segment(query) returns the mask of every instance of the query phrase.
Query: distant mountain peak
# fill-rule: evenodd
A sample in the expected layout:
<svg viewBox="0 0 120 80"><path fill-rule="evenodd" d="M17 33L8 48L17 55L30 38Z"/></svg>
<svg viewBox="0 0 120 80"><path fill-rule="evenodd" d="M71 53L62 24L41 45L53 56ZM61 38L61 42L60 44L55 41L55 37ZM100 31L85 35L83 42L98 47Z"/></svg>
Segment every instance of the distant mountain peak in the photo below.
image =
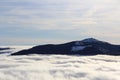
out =
<svg viewBox="0 0 120 80"><path fill-rule="evenodd" d="M101 42L101 41L94 38L89 38L82 40L82 42Z"/></svg>
<svg viewBox="0 0 120 80"><path fill-rule="evenodd" d="M82 45L87 45L85 44L89 45L87 44L98 43L108 43L94 38L87 38L85 39L84 39L80 41L75 41L75 45L77 46Z"/></svg>
<svg viewBox="0 0 120 80"><path fill-rule="evenodd" d="M10 55L22 55L35 54L33 53L40 54L61 54L74 55L78 54L83 55L95 55L99 54L114 55L120 55L120 45L113 45L103 41L98 40L94 38L89 38L79 41L74 41L62 44L54 45L53 44L49 45L42 45L36 46L27 50L23 50L12 54Z"/></svg>

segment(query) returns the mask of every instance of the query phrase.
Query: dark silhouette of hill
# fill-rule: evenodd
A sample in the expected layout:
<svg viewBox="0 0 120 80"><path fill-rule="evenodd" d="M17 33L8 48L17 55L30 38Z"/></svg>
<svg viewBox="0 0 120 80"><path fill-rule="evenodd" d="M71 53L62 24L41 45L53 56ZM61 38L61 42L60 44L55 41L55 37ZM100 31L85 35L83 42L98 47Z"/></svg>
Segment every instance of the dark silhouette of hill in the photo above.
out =
<svg viewBox="0 0 120 80"><path fill-rule="evenodd" d="M12 48L0 48L0 52L2 50L8 50Z"/></svg>
<svg viewBox="0 0 120 80"><path fill-rule="evenodd" d="M80 41L74 41L62 44L52 44L42 45L36 46L32 48L25 50L20 51L12 54L10 55L21 55L36 54L58 54L73 55L95 55L99 54L108 55L120 55L120 45L114 45L107 42L102 41L92 38L87 38L89 39L85 39Z"/></svg>
<svg viewBox="0 0 120 80"><path fill-rule="evenodd" d="M9 53L10 53L10 51L6 51L6 50L10 50L12 48L7 47L5 48L0 48L0 54Z"/></svg>

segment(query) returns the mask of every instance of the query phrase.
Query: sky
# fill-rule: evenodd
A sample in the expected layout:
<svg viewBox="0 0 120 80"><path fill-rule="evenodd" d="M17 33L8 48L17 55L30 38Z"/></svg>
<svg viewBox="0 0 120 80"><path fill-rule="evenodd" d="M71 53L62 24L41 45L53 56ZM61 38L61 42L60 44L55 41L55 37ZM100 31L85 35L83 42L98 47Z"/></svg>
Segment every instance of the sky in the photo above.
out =
<svg viewBox="0 0 120 80"><path fill-rule="evenodd" d="M0 45L34 45L50 43L60 43L72 41L77 40L81 40L86 38L90 38L90 37L116 44L120 44L120 0L0 0Z"/></svg>

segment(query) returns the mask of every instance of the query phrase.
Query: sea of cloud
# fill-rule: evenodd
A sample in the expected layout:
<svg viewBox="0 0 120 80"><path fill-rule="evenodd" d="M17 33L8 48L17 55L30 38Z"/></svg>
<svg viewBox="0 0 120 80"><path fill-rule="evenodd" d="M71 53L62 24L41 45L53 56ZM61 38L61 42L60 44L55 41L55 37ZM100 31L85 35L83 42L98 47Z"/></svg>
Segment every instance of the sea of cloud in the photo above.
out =
<svg viewBox="0 0 120 80"><path fill-rule="evenodd" d="M3 55L4 54L0 55L0 80L119 80L120 78L120 56L111 56L105 55L87 56L78 56L58 55L39 55L35 54L31 55L15 56ZM22 47L18 47L21 48L25 48L24 46Z"/></svg>

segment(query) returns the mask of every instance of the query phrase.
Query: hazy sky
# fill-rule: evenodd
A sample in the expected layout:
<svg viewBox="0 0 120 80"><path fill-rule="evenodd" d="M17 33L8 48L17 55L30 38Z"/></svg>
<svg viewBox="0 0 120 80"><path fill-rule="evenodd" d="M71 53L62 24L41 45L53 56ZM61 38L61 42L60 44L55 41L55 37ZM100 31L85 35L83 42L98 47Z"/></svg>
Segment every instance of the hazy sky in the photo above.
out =
<svg viewBox="0 0 120 80"><path fill-rule="evenodd" d="M59 43L74 40L80 40L85 38L92 37L102 40L108 41L112 43L119 43L120 45L120 0L0 0L0 44L3 45L8 45L13 44L11 45L28 44L34 44L55 43Z"/></svg>

